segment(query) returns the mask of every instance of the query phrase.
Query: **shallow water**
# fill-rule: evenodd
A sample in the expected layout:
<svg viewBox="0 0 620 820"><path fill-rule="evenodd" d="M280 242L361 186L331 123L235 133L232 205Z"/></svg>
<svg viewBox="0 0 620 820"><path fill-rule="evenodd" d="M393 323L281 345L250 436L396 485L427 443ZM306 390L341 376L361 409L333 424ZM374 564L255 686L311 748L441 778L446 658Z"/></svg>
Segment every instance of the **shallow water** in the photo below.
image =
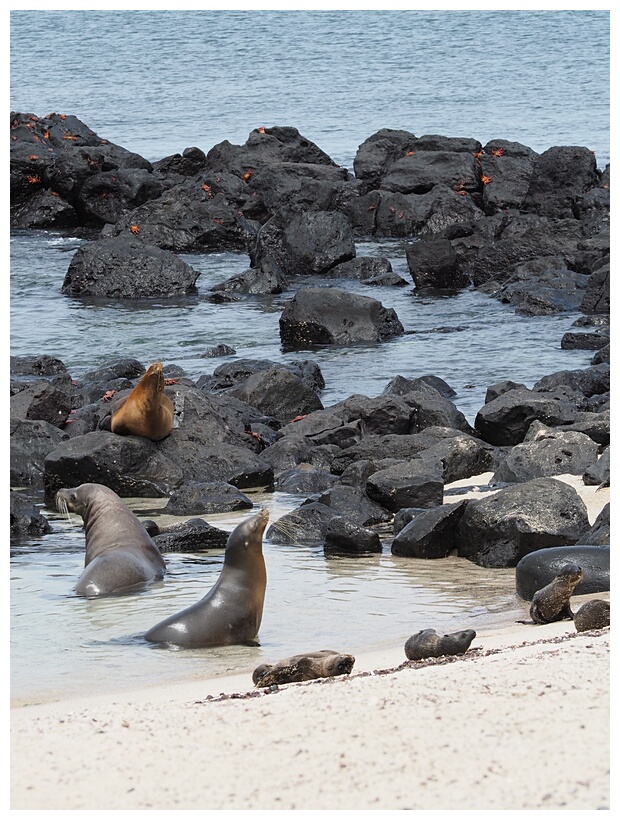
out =
<svg viewBox="0 0 620 820"><path fill-rule="evenodd" d="M52 111L76 115L100 135L154 161L195 144L206 152L223 139L242 144L255 126L292 125L348 169L359 144L380 128L401 128L415 133L517 140L541 152L554 145L583 145L595 151L601 168L609 161L609 12L256 11L13 11L11 15L11 109L43 116ZM354 652L400 642L422 627L448 631L510 623L522 609L514 596L514 571L482 569L464 560L418 561L384 554L353 558L326 558L321 549L265 543L268 585L259 646L171 652L157 649L135 637L158 621L203 597L218 575L223 553L166 556L170 573L164 582L140 594L95 601L78 600L71 592L83 566L84 534L78 517L72 525L50 510L54 533L11 545L11 688L17 702L104 691L248 669L302 651L327 648ZM592 351L561 351L560 340L578 314L528 318L470 289L449 297L416 294L400 242L359 243L358 255L386 255L408 284L401 288L329 282L381 300L396 311L408 334L383 344L284 353L280 347L278 318L289 293L216 306L206 299L210 286L248 268L247 254L182 255L200 273L196 297L154 302L94 303L63 297L59 288L80 240L48 232L15 232L11 238L11 353L57 355L76 379L105 362L124 356L179 365L194 379L230 359L201 359L206 347L227 342L243 357L288 361L310 357L319 364L327 384L321 398L326 407L356 392L375 397L397 373L410 378L434 372L457 390L456 403L472 423L490 384L508 378L530 385L548 372L588 365ZM300 498L278 494L255 497L276 517L299 504ZM230 530L240 518L215 516L208 520ZM142 517L155 517L143 498L136 508Z"/></svg>
<svg viewBox="0 0 620 820"><path fill-rule="evenodd" d="M55 532L39 541L26 542L12 549L11 687L13 703L31 703L55 697L113 692L141 686L247 671L251 687L251 671L261 663L274 661L299 652L327 648L354 653L403 642L414 632L428 627L447 632L468 628L478 629L512 623L522 610L514 591L514 570L486 570L457 557L431 561L395 557L388 553L358 557L325 557L322 547L272 544L265 538L264 551L268 580L259 647L243 646L188 650L157 647L143 640L140 635L155 623L201 599L216 581L223 562L223 550L197 554L166 553L168 574L165 580L138 594L89 600L78 598L70 592L83 567L84 534L79 516L73 525L50 511ZM272 520L297 504L300 499L276 493L272 496L255 496L256 503L272 510ZM140 517L158 517L151 504L161 505L161 500L129 499ZM214 525L229 530L246 516L209 516Z"/></svg>

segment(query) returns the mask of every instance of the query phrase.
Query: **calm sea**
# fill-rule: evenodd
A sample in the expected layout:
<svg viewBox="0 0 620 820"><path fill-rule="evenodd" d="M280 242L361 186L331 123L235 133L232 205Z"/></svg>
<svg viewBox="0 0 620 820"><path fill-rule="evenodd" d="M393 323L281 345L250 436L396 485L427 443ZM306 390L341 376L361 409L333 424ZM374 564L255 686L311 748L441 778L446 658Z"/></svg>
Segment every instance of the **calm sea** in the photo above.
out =
<svg viewBox="0 0 620 820"><path fill-rule="evenodd" d="M605 11L320 11L12 11L10 109L44 116L52 111L76 115L100 135L154 161L194 145L206 151L223 139L242 144L257 126L291 125L349 169L359 144L381 127L402 128L417 134L515 139L539 151L555 145L583 145L595 151L600 167L609 162L609 13ZM401 641L421 628L460 629L511 621L518 611L512 571L485 571L457 558L428 563L384 555L358 559L326 559L320 549L264 545L269 578L260 647L178 652L155 650L135 637L160 619L202 597L217 577L223 556L170 555L167 582L137 596L87 603L70 593L83 564L83 531L49 512L55 532L13 546L11 560L11 697L24 701L246 669L306 649L333 648L344 652ZM183 255L201 273L197 298L135 306L112 303L91 307L60 295L61 284L79 239L45 232L15 232L11 238L11 353L58 355L76 378L111 358L126 356L180 364L193 379L219 365L199 357L206 347L223 342L237 349L237 356L285 361L302 357L281 352L277 321L287 294L215 306L203 298L210 285L248 268L247 254ZM321 399L326 406L353 393L377 396L394 375L438 374L457 390L456 403L472 422L489 384L508 377L529 385L553 370L587 366L590 351L561 351L560 338L577 316L519 318L512 309L471 291L440 299L417 295L413 287L376 289L345 283L395 309L409 335L382 345L312 351L328 383ZM359 243L358 255L384 254L409 281L403 247L398 242ZM300 503L298 498L276 494L255 500L270 507L273 518ZM223 516L215 523L230 530L239 519ZM143 499L137 511L154 517Z"/></svg>

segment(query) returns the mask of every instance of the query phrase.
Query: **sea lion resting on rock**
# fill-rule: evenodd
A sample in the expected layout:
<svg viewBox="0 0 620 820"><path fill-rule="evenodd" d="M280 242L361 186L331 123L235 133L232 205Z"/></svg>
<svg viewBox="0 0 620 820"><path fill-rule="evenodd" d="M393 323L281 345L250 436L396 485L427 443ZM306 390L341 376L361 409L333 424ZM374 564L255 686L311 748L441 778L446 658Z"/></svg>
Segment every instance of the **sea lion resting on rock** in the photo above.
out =
<svg viewBox="0 0 620 820"><path fill-rule="evenodd" d="M408 660L421 660L425 658L464 654L476 636L476 632L472 630L465 630L440 636L434 629L426 629L415 634L408 639L405 644L405 653Z"/></svg>
<svg viewBox="0 0 620 820"><path fill-rule="evenodd" d="M254 670L252 680L256 686L264 687L274 685L349 674L355 662L355 658L348 654L340 654L331 650L323 650L315 652L301 654L284 659L272 665L262 664Z"/></svg>
<svg viewBox="0 0 620 820"><path fill-rule="evenodd" d="M568 563L563 566L552 581L534 594L530 608L530 616L535 624L544 624L566 619L572 619L573 615L570 605L570 598L577 586L583 578L583 572L580 566L573 563Z"/></svg>
<svg viewBox="0 0 620 820"><path fill-rule="evenodd" d="M144 636L146 640L193 648L221 646L234 644L257 645L266 588L266 572L262 549L262 537L269 518L269 512L265 509L238 525L229 536L226 547L223 566L219 578L209 592L197 603L166 619L147 631Z"/></svg>
<svg viewBox="0 0 620 820"><path fill-rule="evenodd" d="M110 428L112 432L121 435L139 435L158 442L169 435L172 429L174 416L174 406L170 398L164 394L165 381L163 375L163 366L161 362L156 362L150 366L145 374L129 394L117 400L112 406Z"/></svg>
<svg viewBox="0 0 620 820"><path fill-rule="evenodd" d="M577 632L582 632L594 629L601 629L610 626L610 602L600 599L595 599L584 603L574 615L573 618L575 626Z"/></svg>
<svg viewBox="0 0 620 820"><path fill-rule="evenodd" d="M137 517L113 490L103 485L92 483L86 483L74 488L62 488L56 495L56 508L62 512L73 511L82 517L86 534L85 568L74 589L79 596L94 597L133 591L148 583L162 579L166 571L165 562L159 550Z"/></svg>

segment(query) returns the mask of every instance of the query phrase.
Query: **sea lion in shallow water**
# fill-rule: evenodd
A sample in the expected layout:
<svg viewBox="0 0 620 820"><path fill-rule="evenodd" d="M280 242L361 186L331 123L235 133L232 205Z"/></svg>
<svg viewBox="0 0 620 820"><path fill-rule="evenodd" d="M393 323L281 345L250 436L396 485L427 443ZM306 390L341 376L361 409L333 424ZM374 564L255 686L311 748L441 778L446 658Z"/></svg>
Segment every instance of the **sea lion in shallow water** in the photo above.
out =
<svg viewBox="0 0 620 820"><path fill-rule="evenodd" d="M354 656L347 654L341 654L331 650L323 650L319 651L296 655L282 660L272 665L268 664L262 664L253 671L252 679L255 685L261 687L349 674L355 662Z"/></svg>
<svg viewBox="0 0 620 820"><path fill-rule="evenodd" d="M610 626L610 602L600 599L595 599L584 603L574 615L573 618L575 626L577 632L582 632L594 629L601 629Z"/></svg>
<svg viewBox="0 0 620 820"><path fill-rule="evenodd" d="M266 588L266 572L262 549L262 537L269 518L269 512L265 509L238 525L229 536L226 547L223 566L218 580L208 593L197 603L166 619L148 630L144 636L145 640L193 648L221 646L235 644L257 645Z"/></svg>
<svg viewBox="0 0 620 820"><path fill-rule="evenodd" d="M466 652L476 635L475 630L465 630L440 636L434 629L426 629L412 635L405 643L405 652L407 659L415 661L433 657L439 657L449 655L460 655Z"/></svg>
<svg viewBox="0 0 620 820"><path fill-rule="evenodd" d="M117 400L112 407L110 426L112 432L121 435L136 435L158 441L168 436L172 430L174 415L174 406L171 400L164 392L165 383L163 375L163 366L161 362L156 362L150 366L138 383L128 395Z"/></svg>
<svg viewBox="0 0 620 820"><path fill-rule="evenodd" d="M113 490L103 485L92 483L86 483L74 488L63 488L56 493L56 508L62 512L68 510L82 516L86 537L85 567L75 587L76 594L85 597L92 597L129 592L164 577L166 566L161 553L137 517Z"/></svg>
<svg viewBox="0 0 620 820"><path fill-rule="evenodd" d="M534 594L530 607L530 616L535 624L544 624L566 619L572 619L573 615L570 605L570 598L573 594L576 587L583 578L583 571L577 564L569 563L563 566L552 581Z"/></svg>

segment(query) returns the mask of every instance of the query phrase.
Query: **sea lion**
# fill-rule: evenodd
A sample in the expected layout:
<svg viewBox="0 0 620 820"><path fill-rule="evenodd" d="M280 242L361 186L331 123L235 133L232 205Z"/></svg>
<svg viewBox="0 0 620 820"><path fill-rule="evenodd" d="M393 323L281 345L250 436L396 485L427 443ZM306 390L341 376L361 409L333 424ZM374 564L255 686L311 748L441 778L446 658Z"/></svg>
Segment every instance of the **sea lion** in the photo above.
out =
<svg viewBox="0 0 620 820"><path fill-rule="evenodd" d="M163 375L163 366L160 361L151 365L138 383L128 395L117 400L112 406L110 428L112 432L121 435L139 435L157 442L169 435L173 427L174 406L170 398L164 394L165 383Z"/></svg>
<svg viewBox="0 0 620 820"><path fill-rule="evenodd" d="M573 618L575 626L577 632L582 632L594 629L601 629L610 626L610 602L600 599L595 599L584 603L574 615Z"/></svg>
<svg viewBox="0 0 620 820"><path fill-rule="evenodd" d="M530 607L530 616L535 624L544 624L566 619L572 619L573 615L570 605L570 598L583 576L583 571L577 564L569 563L563 566L552 581L534 594Z"/></svg>
<svg viewBox="0 0 620 820"><path fill-rule="evenodd" d="M56 508L62 512L70 511L82 516L86 534L85 567L75 587L75 592L82 597L93 597L131 592L148 583L163 579L167 567L159 550L137 517L112 489L100 484L86 483L77 487L60 489L56 495Z"/></svg>
<svg viewBox="0 0 620 820"><path fill-rule="evenodd" d="M256 686L263 687L293 682L305 681L320 678L349 674L355 662L355 658L348 654L341 654L331 650L323 650L315 652L296 655L282 660L272 665L268 664L262 664L255 669L252 676L252 680Z"/></svg>
<svg viewBox="0 0 620 820"><path fill-rule="evenodd" d="M582 545L567 546L549 547L537 550L527 554L518 563L515 570L516 593L520 597L531 602L535 593L551 582L566 563L576 563L583 570L583 578L573 593L579 595L610 591L610 546Z"/></svg>
<svg viewBox="0 0 620 820"><path fill-rule="evenodd" d="M465 630L440 636L434 629L426 629L412 635L405 643L405 652L407 659L415 661L433 657L465 654L477 633L473 630Z"/></svg>
<svg viewBox="0 0 620 820"><path fill-rule="evenodd" d="M262 549L262 537L269 518L268 510L264 509L238 525L229 535L224 556L224 562L219 578L209 592L197 603L166 619L148 630L144 636L145 640L193 648L221 646L235 644L258 645L258 633L261 621L266 587L266 572Z"/></svg>

